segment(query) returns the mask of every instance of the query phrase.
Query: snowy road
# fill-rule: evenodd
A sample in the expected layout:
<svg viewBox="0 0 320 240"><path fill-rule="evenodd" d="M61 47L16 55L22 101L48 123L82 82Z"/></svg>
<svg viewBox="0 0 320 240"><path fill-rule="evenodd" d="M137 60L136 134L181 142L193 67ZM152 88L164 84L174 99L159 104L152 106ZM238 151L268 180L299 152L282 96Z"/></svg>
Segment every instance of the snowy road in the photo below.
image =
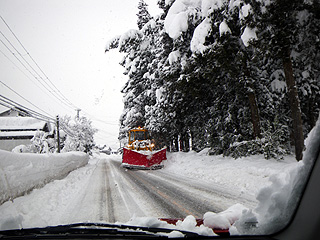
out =
<svg viewBox="0 0 320 240"><path fill-rule="evenodd" d="M117 221L124 222L128 221L133 216L140 217L144 216L153 217L176 218L183 218L190 214L198 218L202 218L203 214L209 211L218 212L222 211L234 204L239 202L239 196L234 196L228 193L226 189L221 189L209 183L198 182L187 177L171 174L161 170L152 171L134 170L123 169L118 157L113 158L108 158L101 158L97 163L96 167L91 176L86 187L82 189L75 207L81 211L74 211L73 221L84 221L84 213L91 212L91 221L100 221L113 222ZM241 199L243 204L251 207L254 203L249 200Z"/></svg>
<svg viewBox="0 0 320 240"><path fill-rule="evenodd" d="M9 201L0 206L0 211L3 217L0 221L0 225L12 224L13 220L21 226L26 227L44 226L82 222L127 222L133 217L181 218L191 215L201 219L203 214L209 211L220 212L237 203L241 203L247 207L253 208L257 202L251 199L245 199L238 193L222 188L211 182L205 182L169 172L164 169L151 171L137 170L128 170L121 167L121 156L108 156L103 154L90 160L89 164L70 173L65 179L53 181L42 188L33 190L30 194L16 199L12 202Z"/></svg>

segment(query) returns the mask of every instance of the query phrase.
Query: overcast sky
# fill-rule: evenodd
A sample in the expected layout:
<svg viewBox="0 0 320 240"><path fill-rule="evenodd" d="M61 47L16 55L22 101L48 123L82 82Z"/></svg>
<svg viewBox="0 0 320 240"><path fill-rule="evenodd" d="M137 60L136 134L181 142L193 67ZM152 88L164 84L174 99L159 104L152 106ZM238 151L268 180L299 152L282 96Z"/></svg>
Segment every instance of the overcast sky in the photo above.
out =
<svg viewBox="0 0 320 240"><path fill-rule="evenodd" d="M72 104L81 109L80 115L90 118L94 126L100 130L95 139L98 144L106 144L114 148L120 147L117 140L119 127L119 117L123 109L122 98L120 91L126 80L126 76L122 74L124 69L118 64L122 57L116 50L104 54L104 49L108 40L113 37L121 34L132 28L136 28L138 0L42 0L0 0L0 14L28 52L40 67L49 79ZM2 19L0 19L0 93L5 96L39 112L41 112L8 88L9 87L35 105L53 116L76 115L76 110L63 104L55 98L41 85L40 81L45 81L46 77L41 78L35 74L31 75L15 57L13 53L30 69L30 68L19 55L20 54L41 74L28 55L12 34ZM157 0L145 0L152 15L156 15L159 11L156 5ZM0 106L0 111L7 110Z"/></svg>

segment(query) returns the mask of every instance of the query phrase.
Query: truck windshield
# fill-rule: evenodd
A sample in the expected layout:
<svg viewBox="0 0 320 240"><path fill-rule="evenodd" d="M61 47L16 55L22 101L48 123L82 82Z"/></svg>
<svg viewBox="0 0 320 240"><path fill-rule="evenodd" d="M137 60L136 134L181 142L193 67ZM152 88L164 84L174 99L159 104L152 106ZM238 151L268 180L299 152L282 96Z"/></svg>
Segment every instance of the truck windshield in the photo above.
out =
<svg viewBox="0 0 320 240"><path fill-rule="evenodd" d="M145 140L146 138L146 132L144 131L139 131L135 132L134 136L134 140Z"/></svg>

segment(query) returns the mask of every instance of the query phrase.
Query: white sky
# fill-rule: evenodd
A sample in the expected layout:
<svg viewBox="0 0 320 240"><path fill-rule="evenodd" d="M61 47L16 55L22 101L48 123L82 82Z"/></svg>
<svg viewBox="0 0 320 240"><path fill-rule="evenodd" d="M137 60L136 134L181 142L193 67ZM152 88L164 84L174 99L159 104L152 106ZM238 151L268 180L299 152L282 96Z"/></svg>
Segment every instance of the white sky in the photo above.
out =
<svg viewBox="0 0 320 240"><path fill-rule="evenodd" d="M99 130L95 137L96 143L110 146L115 149L119 147L118 137L119 123L119 118L123 109L122 98L120 91L126 80L126 76L122 74L124 69L118 64L122 57L116 50L104 54L104 49L108 40L115 36L123 33L132 28L136 28L138 0L53 0L0 0L0 14L33 58L49 78L68 100L81 109L80 115L88 117ZM53 116L76 115L76 111L62 104L43 88L40 84L16 59L7 49L1 41L12 48L0 32L0 80L35 105ZM24 57L28 62L32 63L29 57L7 28L4 22L0 18L0 30ZM0 94L34 110L41 112L11 91L0 82ZM158 14L159 10L156 5L157 0L144 0L149 6L149 10L152 15ZM0 112L6 110L0 105ZM18 54L14 49L14 54ZM23 73L18 68L22 69Z"/></svg>

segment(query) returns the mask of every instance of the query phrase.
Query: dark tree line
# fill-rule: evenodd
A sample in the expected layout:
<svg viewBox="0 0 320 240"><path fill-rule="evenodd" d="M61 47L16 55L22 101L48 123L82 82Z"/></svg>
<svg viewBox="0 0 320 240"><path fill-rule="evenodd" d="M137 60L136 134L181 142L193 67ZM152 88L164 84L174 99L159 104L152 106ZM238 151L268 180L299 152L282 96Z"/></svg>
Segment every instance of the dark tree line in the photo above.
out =
<svg viewBox="0 0 320 240"><path fill-rule="evenodd" d="M268 2L259 0L226 1L221 4L205 8L194 4L188 6L176 8L184 5L178 0L166 5L164 0L159 0L158 5L163 11L159 16L153 17L148 13L147 6L144 1L140 0L138 15L138 30L131 30L119 37L114 38L108 45L106 51L115 48L126 55L121 63L129 79L122 90L124 94L124 110L120 120L121 125L119 139L125 138L127 130L133 127L144 126L151 130L157 142L169 146L172 151L182 150L186 151L193 150L200 151L205 148L210 148L212 154L221 154L239 157L254 154L264 154L266 158L274 157L279 158L285 154L295 151L297 160L301 160L305 137L314 125L319 115L320 103L320 21L318 0L272 0ZM174 17L179 20L177 25L171 26ZM181 14L185 19L186 28L181 22Z"/></svg>

